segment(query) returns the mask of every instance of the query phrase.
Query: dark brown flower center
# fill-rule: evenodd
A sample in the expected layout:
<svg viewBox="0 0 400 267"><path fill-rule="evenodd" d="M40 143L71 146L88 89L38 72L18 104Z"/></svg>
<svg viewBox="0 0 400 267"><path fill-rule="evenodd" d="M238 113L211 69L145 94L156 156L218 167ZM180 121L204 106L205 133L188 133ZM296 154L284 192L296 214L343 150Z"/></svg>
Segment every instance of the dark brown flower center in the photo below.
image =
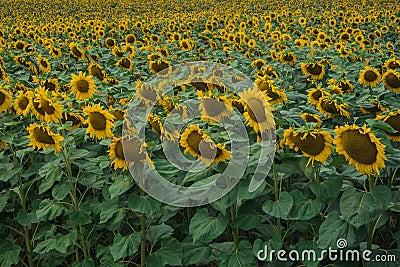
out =
<svg viewBox="0 0 400 267"><path fill-rule="evenodd" d="M322 96L322 92L319 90L316 91L312 93L312 97L313 99L318 101Z"/></svg>
<svg viewBox="0 0 400 267"><path fill-rule="evenodd" d="M169 64L165 62L161 61L162 62L154 62L152 65L152 69L157 73L165 69L169 68Z"/></svg>
<svg viewBox="0 0 400 267"><path fill-rule="evenodd" d="M121 141L118 141L115 147L115 153L117 158L123 160L125 160L125 157L123 151L123 146Z"/></svg>
<svg viewBox="0 0 400 267"><path fill-rule="evenodd" d="M39 107L40 102L38 101L33 101L33 105L35 110L41 115L45 115L45 110L44 112L43 108Z"/></svg>
<svg viewBox="0 0 400 267"><path fill-rule="evenodd" d="M366 71L364 75L364 79L368 82L372 82L377 81L375 80L379 77L378 76L374 71L370 70Z"/></svg>
<svg viewBox="0 0 400 267"><path fill-rule="evenodd" d="M224 102L211 98L202 98L201 100L205 111L207 115L211 117L215 117L219 115L225 111L226 110L226 106Z"/></svg>
<svg viewBox="0 0 400 267"><path fill-rule="evenodd" d="M248 110L248 114L250 118L254 121L258 123L262 123L266 121L265 108L263 103L261 100L254 98L247 100Z"/></svg>
<svg viewBox="0 0 400 267"><path fill-rule="evenodd" d="M322 72L322 68L319 64L311 63L312 64L307 64L306 68L308 72L312 74L313 75L320 75Z"/></svg>
<svg viewBox="0 0 400 267"><path fill-rule="evenodd" d="M141 93L140 93L142 97L151 101L156 101L157 99L157 94L155 90L150 86L142 86L142 88Z"/></svg>
<svg viewBox="0 0 400 267"><path fill-rule="evenodd" d="M51 91L55 91L56 87L56 85L52 82L50 82L46 80L43 85L44 86L46 90Z"/></svg>
<svg viewBox="0 0 400 267"><path fill-rule="evenodd" d="M71 52L72 50L73 55L78 58L82 57L82 54L77 47L73 46L75 47L72 47Z"/></svg>
<svg viewBox="0 0 400 267"><path fill-rule="evenodd" d="M389 73L385 78L385 80L388 86L390 86L392 88L400 88L400 78L396 75L392 73Z"/></svg>
<svg viewBox="0 0 400 267"><path fill-rule="evenodd" d="M203 140L202 135L202 134L196 131L192 131L188 136L187 141L189 148L196 152L199 156L201 153L199 147L201 141Z"/></svg>
<svg viewBox="0 0 400 267"><path fill-rule="evenodd" d="M106 128L107 121L104 115L98 112L91 112L89 115L89 120L90 124L95 130L99 130L99 131L107 129Z"/></svg>
<svg viewBox="0 0 400 267"><path fill-rule="evenodd" d="M80 125L81 121L78 117L74 115L67 114L61 119L62 123L66 123L64 122L70 121L72 122L72 126Z"/></svg>
<svg viewBox="0 0 400 267"><path fill-rule="evenodd" d="M343 132L341 138L341 143L346 153L352 158L356 161L363 164L372 164L377 160L378 151L375 144L371 140L368 134L362 134L357 130L348 130Z"/></svg>
<svg viewBox="0 0 400 267"><path fill-rule="evenodd" d="M21 110L25 110L29 104L29 100L28 98L24 96L24 97L19 100L18 102L18 106ZM1 92L0 95L0 105L2 104L1 101Z"/></svg>
<svg viewBox="0 0 400 267"><path fill-rule="evenodd" d="M331 101L327 100L328 101L323 101L321 104L322 109L327 112L333 114L338 114L339 112L339 111L336 106L334 102L335 101Z"/></svg>
<svg viewBox="0 0 400 267"><path fill-rule="evenodd" d="M122 59L122 60L120 64L123 68L129 69L131 67L131 63L130 59L126 58Z"/></svg>
<svg viewBox="0 0 400 267"><path fill-rule="evenodd" d="M92 75L97 78L101 81L104 79L104 76L101 70L98 66L92 66L91 71L90 69L91 75Z"/></svg>
<svg viewBox="0 0 400 267"><path fill-rule="evenodd" d="M6 98L4 94L0 91L0 106L4 103Z"/></svg>
<svg viewBox="0 0 400 267"><path fill-rule="evenodd" d="M325 147L325 142L323 136L320 134L313 134L316 136L315 138L309 134L305 137L307 138L301 139L302 135L304 134L300 133L295 136L293 134L290 138L296 146L300 148L303 152L313 156L319 155L324 149Z"/></svg>
<svg viewBox="0 0 400 267"><path fill-rule="evenodd" d="M387 119L384 121L388 124L394 129L398 131L397 133L388 133L388 135L395 136L400 136L400 114L396 114L396 115L391 116Z"/></svg>
<svg viewBox="0 0 400 267"><path fill-rule="evenodd" d="M286 54L286 56L285 54L283 58L284 60L285 61L290 62L294 59L292 55L290 54Z"/></svg>
<svg viewBox="0 0 400 267"><path fill-rule="evenodd" d="M214 159L219 157L222 152L221 150L214 145L212 141L209 140L207 141L203 139L200 143L199 145L199 149L201 156L207 159Z"/></svg>
<svg viewBox="0 0 400 267"><path fill-rule="evenodd" d="M85 80L85 79L81 79L76 82L76 86L77 90L81 93L87 93L89 90L89 85L88 81Z"/></svg>
<svg viewBox="0 0 400 267"><path fill-rule="evenodd" d="M135 138L130 138L128 139L123 141L123 151L121 148L120 150L125 152L123 155L124 159L129 162L136 162L141 161L146 159L146 155L145 151L141 151L144 149L142 144L141 141Z"/></svg>
<svg viewBox="0 0 400 267"><path fill-rule="evenodd" d="M37 128L35 128L33 134L34 134L34 138L37 142L47 144L55 144L55 143L54 139L50 136L46 130L39 127Z"/></svg>

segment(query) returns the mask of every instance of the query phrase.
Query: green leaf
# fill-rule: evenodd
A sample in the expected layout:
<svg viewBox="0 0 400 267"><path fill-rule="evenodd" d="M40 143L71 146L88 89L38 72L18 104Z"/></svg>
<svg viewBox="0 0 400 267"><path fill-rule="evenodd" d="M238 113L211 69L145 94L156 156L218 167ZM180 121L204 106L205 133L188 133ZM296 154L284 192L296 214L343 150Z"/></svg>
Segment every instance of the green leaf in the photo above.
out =
<svg viewBox="0 0 400 267"><path fill-rule="evenodd" d="M77 232L76 230L72 230L67 234L66 235L58 234L55 239L55 242L54 249L64 254L66 254L69 247L74 245L75 242L77 238Z"/></svg>
<svg viewBox="0 0 400 267"><path fill-rule="evenodd" d="M60 201L64 199L69 193L71 189L71 184L70 180L64 179L62 179L59 183L54 186L52 190L52 194L53 198Z"/></svg>
<svg viewBox="0 0 400 267"><path fill-rule="evenodd" d="M2 243L0 247L0 266L5 267L9 267L13 265L17 265L19 263L20 257L21 248L20 246L10 242L3 242L2 240Z"/></svg>
<svg viewBox="0 0 400 267"><path fill-rule="evenodd" d="M112 199L122 194L131 188L132 185L131 184L129 180L126 176L118 175L120 176L115 177L115 180L111 186L110 186L109 190Z"/></svg>
<svg viewBox="0 0 400 267"><path fill-rule="evenodd" d="M125 236L118 234L114 237L114 241L112 246L110 248L110 252L116 262L119 259L133 255L138 249L141 240L141 236L139 232L135 232L135 233Z"/></svg>
<svg viewBox="0 0 400 267"><path fill-rule="evenodd" d="M89 258L83 261L79 261L79 262L77 261L73 263L72 267L94 267L96 266L94 260L90 258L89 260ZM115 265L113 265L113 267L117 266Z"/></svg>
<svg viewBox="0 0 400 267"><path fill-rule="evenodd" d="M73 149L69 151L69 160L72 161L75 159L80 159L84 158L90 154L91 153L87 150L83 149Z"/></svg>
<svg viewBox="0 0 400 267"><path fill-rule="evenodd" d="M234 220L232 225L246 231L253 229L261 222L261 218L254 208L256 202L252 201L248 201L241 207L240 208L237 216Z"/></svg>
<svg viewBox="0 0 400 267"><path fill-rule="evenodd" d="M161 239L166 238L171 236L174 232L173 228L163 223L164 224L150 226L149 231L148 229L146 237L152 245L154 245Z"/></svg>
<svg viewBox="0 0 400 267"><path fill-rule="evenodd" d="M20 225L24 226L28 226L33 223L36 223L37 221L36 214L34 213L29 213L19 212L17 215L17 221Z"/></svg>
<svg viewBox="0 0 400 267"><path fill-rule="evenodd" d="M207 209L204 208L197 212L192 218L190 222L189 228L189 232L192 236L194 243L200 240L208 242L213 240L224 232L228 224L228 219L224 215L220 214L216 217L209 216Z"/></svg>
<svg viewBox="0 0 400 267"><path fill-rule="evenodd" d="M190 241L186 243L182 243L183 247L183 265L186 266L193 265L197 265L197 266L201 264L207 263L212 260L208 258L211 258L212 251L211 247L206 243L201 241L197 242L194 244Z"/></svg>
<svg viewBox="0 0 400 267"><path fill-rule="evenodd" d="M397 131L390 125L385 122L380 120L368 119L366 121L371 128L374 128L383 130L388 133L397 133Z"/></svg>
<svg viewBox="0 0 400 267"><path fill-rule="evenodd" d="M347 240L348 244L347 248L351 248L357 246L361 240L365 237L366 233L365 227L358 229L358 230L343 219L339 217L339 211L332 211L327 217L320 226L319 231L319 238L317 242L319 248L326 249L330 247L337 248L336 244L338 239L343 239Z"/></svg>
<svg viewBox="0 0 400 267"><path fill-rule="evenodd" d="M59 164L59 160L55 160L48 163L42 167L39 171L39 175L44 176L44 177L39 187L39 194L41 194L45 192L50 189L57 180L59 180L62 176L62 170Z"/></svg>
<svg viewBox="0 0 400 267"><path fill-rule="evenodd" d="M310 187L312 192L317 196L317 198L324 202L328 204L333 202L338 196L342 187L343 180L341 176L335 175L331 175L326 181L320 182L315 181L311 183Z"/></svg>
<svg viewBox="0 0 400 267"><path fill-rule="evenodd" d="M100 224L102 223L106 223L113 219L114 224L115 223L120 222L125 216L126 211L118 205L115 201L111 200L103 202L101 209L100 218Z"/></svg>
<svg viewBox="0 0 400 267"><path fill-rule="evenodd" d="M321 254L321 249L319 249L316 241L308 240L301 238L299 242L297 243L295 247L297 252L299 252L299 258L302 263L307 267L317 267L319 263L319 259ZM304 252L304 257L302 256L303 254Z"/></svg>
<svg viewBox="0 0 400 267"><path fill-rule="evenodd" d="M369 223L373 221L382 213L389 207L390 202L392 194L390 188L382 185L379 185L373 188L372 192L358 192L353 188L349 188L345 190L340 200L340 210L342 215L344 219L356 228L358 228Z"/></svg>
<svg viewBox="0 0 400 267"><path fill-rule="evenodd" d="M252 247L249 241L245 240L241 240L238 245L238 249L232 254L227 254L221 253L221 256L217 258L219 258L219 262L218 266L221 267L239 267L256 266L256 259L253 255L252 251Z"/></svg>
<svg viewBox="0 0 400 267"><path fill-rule="evenodd" d="M37 222L44 221L52 220L61 215L64 209L64 207L60 204L56 202L52 201L48 199L45 199L40 203L39 208L36 212Z"/></svg>
<svg viewBox="0 0 400 267"><path fill-rule="evenodd" d="M285 192L281 192L280 197L277 201L267 200L263 203L262 210L266 213L276 218L281 218L286 219L290 212L293 206L293 199L290 193L283 191Z"/></svg>
<svg viewBox="0 0 400 267"><path fill-rule="evenodd" d="M183 249L181 245L176 238L172 238L162 240L160 249L159 249L153 254L146 257L147 265L152 267L169 265L172 266L182 266Z"/></svg>
<svg viewBox="0 0 400 267"><path fill-rule="evenodd" d="M1 164L0 169L0 181L7 182L11 179L22 170L22 166L18 164L10 163L8 164Z"/></svg>
<svg viewBox="0 0 400 267"><path fill-rule="evenodd" d="M74 223L82 225L88 224L92 223L90 215L88 212L86 212L79 210L73 210L69 215L69 219Z"/></svg>
<svg viewBox="0 0 400 267"><path fill-rule="evenodd" d="M212 207L223 214L224 215L226 215L226 211L228 207L234 204L237 200L237 195L238 189L239 188L235 187L233 189L221 198L217 200L212 203L211 204Z"/></svg>
<svg viewBox="0 0 400 267"><path fill-rule="evenodd" d="M0 212L2 212L5 207L6 206L10 196L10 191L7 191L0 193Z"/></svg>
<svg viewBox="0 0 400 267"><path fill-rule="evenodd" d="M301 191L297 190L294 190L290 192L290 193L293 198L293 202L294 204L288 216L288 219L293 220L308 220L314 217L319 213L322 208L323 204L319 199L312 200L305 197Z"/></svg>
<svg viewBox="0 0 400 267"><path fill-rule="evenodd" d="M162 203L158 201L146 195L147 196L139 196L133 193L129 195L128 200L128 207L134 211L140 213L150 216L154 215L160 208L161 204Z"/></svg>
<svg viewBox="0 0 400 267"><path fill-rule="evenodd" d="M260 250L264 250L265 246L267 246L267 251L269 251L273 250L278 251L282 249L283 244L281 236L278 234L274 234L276 235L273 235L271 239L270 239L265 242L260 239L256 239L253 245L253 255L256 256ZM268 259L268 255L261 255L263 256L267 256Z"/></svg>

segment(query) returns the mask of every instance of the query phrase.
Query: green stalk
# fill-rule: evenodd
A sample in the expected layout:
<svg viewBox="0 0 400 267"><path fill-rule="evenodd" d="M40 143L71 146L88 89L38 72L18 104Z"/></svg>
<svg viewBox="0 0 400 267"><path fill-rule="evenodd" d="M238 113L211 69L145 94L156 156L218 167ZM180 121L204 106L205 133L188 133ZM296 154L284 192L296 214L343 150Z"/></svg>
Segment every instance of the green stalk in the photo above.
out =
<svg viewBox="0 0 400 267"><path fill-rule="evenodd" d="M140 216L141 230L141 247L140 252L141 258L141 262L140 266L143 267L147 266L146 265L146 231L145 218L145 214L141 214ZM141 196L144 196L144 194L143 190L140 190Z"/></svg>
<svg viewBox="0 0 400 267"><path fill-rule="evenodd" d="M380 217L376 220L375 224L371 222L368 224L368 228L367 245L367 249L371 250L372 248L372 244L373 238L377 224L379 221ZM374 176L370 175L368 176L369 190L371 193L375 185L375 181Z"/></svg>
<svg viewBox="0 0 400 267"><path fill-rule="evenodd" d="M69 194L71 198L72 204L74 210L77 211L79 210L79 202L77 201L76 190L76 186L73 180L72 170L71 165L71 163L67 155L67 153L65 147L63 147L62 152L64 159L66 164L67 176L71 183L71 189ZM83 228L81 224L78 224L78 227L75 224L75 228L79 228L77 229L78 231L80 236L80 240L85 260L88 256L85 239L84 237ZM79 255L78 251L78 247L76 250L76 255Z"/></svg>
<svg viewBox="0 0 400 267"><path fill-rule="evenodd" d="M28 262L29 267L33 267L34 266L33 262L32 253L32 249L29 232L29 228L26 226L23 227L24 231L24 239L27 252ZM24 213L27 213L26 201L25 196L25 192L23 188L23 184L21 176L22 176L22 169L18 174L18 184L20 201L22 209ZM10 144L10 148L12 152L13 156L13 160L15 163L19 163L18 162L15 151L11 145Z"/></svg>
<svg viewBox="0 0 400 267"><path fill-rule="evenodd" d="M276 171L273 172L274 176L274 193L275 201L278 201L280 196L280 186L278 184L278 176ZM280 233L281 227L281 223L280 218L276 218L276 222L278 230L279 234Z"/></svg>
<svg viewBox="0 0 400 267"><path fill-rule="evenodd" d="M234 222L236 216L235 209L234 205L232 205L229 210L230 212L230 220L231 230L235 247L235 251L239 250L238 249L239 240L238 235L238 228L233 226L233 222Z"/></svg>

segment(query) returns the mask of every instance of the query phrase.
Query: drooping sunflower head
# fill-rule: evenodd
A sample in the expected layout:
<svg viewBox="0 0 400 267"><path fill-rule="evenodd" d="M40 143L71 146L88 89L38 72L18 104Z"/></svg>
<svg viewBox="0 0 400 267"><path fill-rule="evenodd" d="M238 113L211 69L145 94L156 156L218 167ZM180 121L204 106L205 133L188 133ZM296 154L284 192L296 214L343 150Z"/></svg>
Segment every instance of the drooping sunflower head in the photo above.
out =
<svg viewBox="0 0 400 267"><path fill-rule="evenodd" d="M15 110L17 115L20 115L27 116L30 111L32 107L32 101L34 94L32 91L28 91L24 92L25 91L20 91L19 90L18 95L15 100L13 105L14 109ZM1 100L1 95L0 98Z"/></svg>
<svg viewBox="0 0 400 267"><path fill-rule="evenodd" d="M319 115L317 114L313 114L305 112L306 113L302 113L301 116L306 123L314 123L316 124L315 127L318 128L321 126L322 122L322 121Z"/></svg>
<svg viewBox="0 0 400 267"><path fill-rule="evenodd" d="M26 128L29 133L28 137L30 140L29 146L33 146L35 148L45 150L48 148L54 148L54 153L61 151L62 146L61 142L64 138L61 135L53 133L50 128L50 127L36 124L32 124Z"/></svg>
<svg viewBox="0 0 400 267"><path fill-rule="evenodd" d="M78 75L74 74L71 75L72 79L70 83L71 91L75 96L77 100L86 100L92 97L94 94L96 87L91 75L86 75L80 71Z"/></svg>
<svg viewBox="0 0 400 267"><path fill-rule="evenodd" d="M329 132L315 129L310 129L306 130L302 129L294 129L290 128L284 131L285 144L296 151L301 150L304 155L309 158L307 165L311 162L314 167L314 161L317 161L325 165L325 163L331 153L332 149L332 140L331 136Z"/></svg>
<svg viewBox="0 0 400 267"><path fill-rule="evenodd" d="M231 152L227 150L224 145L220 144L215 144L208 135L202 133L199 124L188 126L182 134L180 140L180 144L185 150L184 152L196 157L208 165L209 165L213 162L217 163L231 159L230 158Z"/></svg>
<svg viewBox="0 0 400 267"><path fill-rule="evenodd" d="M116 62L116 65L125 70L131 71L133 67L133 65L132 61L130 57L124 57L120 59Z"/></svg>
<svg viewBox="0 0 400 267"><path fill-rule="evenodd" d="M347 103L342 103L337 99L332 99L331 96L324 96L320 98L318 103L316 107L318 111L322 113L328 118L332 118L336 116L341 116L349 118L351 114L347 111L348 105Z"/></svg>
<svg viewBox="0 0 400 267"><path fill-rule="evenodd" d="M399 93L400 91L400 72L390 69L383 75L382 79L386 88L392 92L395 93Z"/></svg>
<svg viewBox="0 0 400 267"><path fill-rule="evenodd" d="M330 94L321 87L319 86L316 87L316 88L309 90L308 97L308 102L313 105L318 105L320 99L325 96L329 96Z"/></svg>
<svg viewBox="0 0 400 267"><path fill-rule="evenodd" d="M381 102L373 101L371 101L371 102L364 106L360 106L360 110L363 114L367 115L368 114L375 114L373 115L379 114L386 110L387 110L387 108L383 106Z"/></svg>
<svg viewBox="0 0 400 267"><path fill-rule="evenodd" d="M83 60L85 58L85 54L83 49L81 49L79 45L77 43L71 42L69 45L70 50L70 54L72 58Z"/></svg>
<svg viewBox="0 0 400 267"><path fill-rule="evenodd" d="M325 73L325 66L322 64L318 62L310 63L305 63L303 62L299 65L301 65L301 69L304 75L307 76L311 76L311 78L317 80L321 80L323 77Z"/></svg>
<svg viewBox="0 0 400 267"><path fill-rule="evenodd" d="M379 169L385 167L384 161L386 160L385 151L385 147L366 125L362 127L354 125L346 125L335 128L335 132L336 136L334 142L336 146L336 150L339 154L344 156L348 162L352 165L362 174L369 174L380 173Z"/></svg>
<svg viewBox="0 0 400 267"><path fill-rule="evenodd" d="M66 122L70 122L73 124L67 129L69 130L73 130L78 128L83 124L84 120L84 119L81 115L81 114L74 112L64 112L61 119L61 121L64 125Z"/></svg>
<svg viewBox="0 0 400 267"><path fill-rule="evenodd" d="M360 71L359 80L358 78L359 83L365 86L375 87L376 85L380 83L381 79L381 76L378 70L374 68L366 67L365 69Z"/></svg>
<svg viewBox="0 0 400 267"><path fill-rule="evenodd" d="M158 90L153 86L150 84L144 84L140 81L138 80L136 84L136 95L137 99L140 99L144 104L149 105L153 103L155 103L160 99L160 95Z"/></svg>
<svg viewBox="0 0 400 267"><path fill-rule="evenodd" d="M297 62L297 58L295 54L293 52L290 52L286 53L282 53L280 57L280 60L285 63L286 63L292 66L293 65Z"/></svg>
<svg viewBox="0 0 400 267"><path fill-rule="evenodd" d="M396 142L400 142L400 110L398 110L394 112L389 112L388 114L384 115L380 115L375 118L378 120L379 120L383 121L388 124L395 130L398 131L393 133L387 132L386 132L388 139Z"/></svg>
<svg viewBox="0 0 400 267"><path fill-rule="evenodd" d="M221 122L223 117L229 117L232 113L233 110L231 104L225 96L212 96L211 91L207 91L210 93L205 94L201 91L198 91L198 97L201 102L199 107L201 114L201 120L208 122L215 123Z"/></svg>
<svg viewBox="0 0 400 267"><path fill-rule="evenodd" d="M253 60L251 64L251 67L252 65L255 69L256 67L256 70L261 70L263 67L264 66L266 65L266 61L262 59L255 59L257 60Z"/></svg>
<svg viewBox="0 0 400 267"><path fill-rule="evenodd" d="M0 114L9 109L12 105L12 93L9 91L8 91L7 87L3 86L1 86L0 89Z"/></svg>
<svg viewBox="0 0 400 267"><path fill-rule="evenodd" d="M93 106L84 108L84 114L89 117L84 123L89 125L86 131L87 134L90 134L91 138L97 137L96 138L101 140L113 136L112 129L114 126L113 122L115 117L107 111L103 109L103 107L99 104Z"/></svg>
<svg viewBox="0 0 400 267"><path fill-rule="evenodd" d="M395 58L392 58L390 59L385 62L385 66L387 71L389 70L393 70L400 69L400 60L399 60Z"/></svg>
<svg viewBox="0 0 400 267"><path fill-rule="evenodd" d="M99 81L103 81L106 77L106 73L105 72L100 65L92 62L88 67L89 74L94 77L96 77Z"/></svg>
<svg viewBox="0 0 400 267"><path fill-rule="evenodd" d="M51 70L51 66L50 63L47 58L46 58L39 54L37 58L37 61L40 71L43 73L49 72Z"/></svg>
<svg viewBox="0 0 400 267"><path fill-rule="evenodd" d="M270 104L267 102L271 99L261 92L255 89L248 89L238 94L241 97L240 101L241 101L245 111L243 114L246 119L247 124L253 128L255 132L263 132L270 129L274 129L275 125L272 114Z"/></svg>
<svg viewBox="0 0 400 267"><path fill-rule="evenodd" d="M171 70L171 64L169 61L163 60L158 60L154 61L150 61L149 66L151 72L156 74L164 76L168 76L170 74Z"/></svg>

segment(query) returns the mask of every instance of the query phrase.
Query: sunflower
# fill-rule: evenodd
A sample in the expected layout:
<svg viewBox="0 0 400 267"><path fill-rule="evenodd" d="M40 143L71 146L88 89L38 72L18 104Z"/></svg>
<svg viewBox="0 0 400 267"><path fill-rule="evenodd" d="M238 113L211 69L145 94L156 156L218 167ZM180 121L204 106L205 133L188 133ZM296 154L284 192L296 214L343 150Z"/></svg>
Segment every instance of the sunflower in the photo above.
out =
<svg viewBox="0 0 400 267"><path fill-rule="evenodd" d="M123 121L125 119L125 115L126 111L121 109L116 108L112 108L112 105L110 108L110 112L114 117L116 122L117 121Z"/></svg>
<svg viewBox="0 0 400 267"><path fill-rule="evenodd" d="M149 63L149 67L152 73L159 74L162 74L160 73L161 71L163 76L165 75L169 75L171 70L170 68L171 66L170 62L165 60L157 60L155 61L150 61Z"/></svg>
<svg viewBox="0 0 400 267"><path fill-rule="evenodd" d="M61 142L64 138L61 135L53 133L50 128L50 127L37 124L31 124L31 125L27 127L27 132L28 130L29 134L28 138L30 139L30 143L27 145L39 149L45 150L48 148L54 148L54 153L61 151L62 146Z"/></svg>
<svg viewBox="0 0 400 267"><path fill-rule="evenodd" d="M400 60L394 59L396 58L392 58L388 60L385 63L386 70L391 70L400 69Z"/></svg>
<svg viewBox="0 0 400 267"><path fill-rule="evenodd" d="M326 117L331 118L335 116L341 116L349 118L350 117L350 113L345 109L349 108L347 103L340 103L335 99L331 99L330 96L324 96L320 98L318 103L316 107L319 112L323 113Z"/></svg>
<svg viewBox="0 0 400 267"><path fill-rule="evenodd" d="M70 122L73 124L67 129L69 130L73 130L78 128L83 124L84 120L84 119L81 115L81 114L74 112L64 112L61 119L61 121L64 125L66 122Z"/></svg>
<svg viewBox="0 0 400 267"><path fill-rule="evenodd" d="M386 88L392 92L395 93L399 93L400 91L400 74L399 72L395 70L389 69L382 77L385 87Z"/></svg>
<svg viewBox="0 0 400 267"><path fill-rule="evenodd" d="M267 77L269 76L265 76L257 79L256 78L255 85L259 89L269 98L268 102L272 105L278 104L287 101L287 98L286 93L280 90L274 85L273 84L274 82Z"/></svg>
<svg viewBox="0 0 400 267"><path fill-rule="evenodd" d="M58 82L58 79L56 78L50 79L52 78L49 78L45 80L40 80L38 83L47 90L51 92L58 92L60 88L60 86Z"/></svg>
<svg viewBox="0 0 400 267"><path fill-rule="evenodd" d="M275 126L270 106L268 102L269 98L262 93L262 92L255 89L251 90L252 89L248 89L239 93L240 99L244 108L244 112L243 114L246 119L247 125L251 126L256 132L265 132L265 131L275 127Z"/></svg>
<svg viewBox="0 0 400 267"><path fill-rule="evenodd" d="M319 128L321 126L322 122L322 121L319 115L317 114L306 113L302 113L301 116L306 123L316 123L316 126L314 127Z"/></svg>
<svg viewBox="0 0 400 267"><path fill-rule="evenodd" d="M50 55L54 58L60 58L62 57L62 53L61 50L55 47L51 47L49 50Z"/></svg>
<svg viewBox="0 0 400 267"><path fill-rule="evenodd" d="M121 137L117 138L114 138L112 142L109 147L108 154L110 159L114 159L113 160L111 164L115 169L121 168L120 169L126 170L128 169L127 164L125 160L124 152L123 148L122 139Z"/></svg>
<svg viewBox="0 0 400 267"><path fill-rule="evenodd" d="M378 120L379 120L383 121L388 124L395 130L398 132L392 133L386 132L388 139L393 141L400 142L400 110L399 110L395 112L391 112L385 115L380 115L375 118Z"/></svg>
<svg viewBox="0 0 400 267"><path fill-rule="evenodd" d="M15 100L13 106L15 110L17 115L20 115L27 116L27 115L30 111L32 107L32 99L34 95L35 94L31 91L29 91L23 92L25 91L20 91L19 90L18 95Z"/></svg>
<svg viewBox="0 0 400 267"><path fill-rule="evenodd" d="M136 38L134 34L129 34L127 35L126 35L125 39L126 43L130 44L134 44L136 42Z"/></svg>
<svg viewBox="0 0 400 267"><path fill-rule="evenodd" d="M325 73L325 66L322 64L317 62L315 63L306 63L302 62L300 65L302 71L305 76L311 76L311 78L317 80L321 80L323 77Z"/></svg>
<svg viewBox="0 0 400 267"><path fill-rule="evenodd" d="M363 114L367 115L368 114L379 114L388 109L389 108L384 107L380 102L372 101L367 105L369 106L360 106L360 110Z"/></svg>
<svg viewBox="0 0 400 267"><path fill-rule="evenodd" d="M6 90L6 87L2 86L0 88L0 114L2 113L12 106L12 93Z"/></svg>
<svg viewBox="0 0 400 267"><path fill-rule="evenodd" d="M386 167L384 162L386 158L384 149L386 148L375 135L371 131L365 124L361 127L354 125L346 125L344 126L336 127L335 132L336 136L333 142L336 146L337 153L344 156L349 163L354 166L362 174L368 174L370 175L375 173L380 174L379 169Z"/></svg>
<svg viewBox="0 0 400 267"><path fill-rule="evenodd" d="M307 167L311 161L313 167L316 160L324 165L332 150L332 139L331 135L328 131L324 131L316 129L306 131L302 131L299 129L295 130L291 128L284 131L285 144L296 151L301 150L304 155L309 158L307 165Z"/></svg>
<svg viewBox="0 0 400 267"><path fill-rule="evenodd" d="M73 42L72 41L69 45L70 51L70 55L74 58L78 60L78 59L82 60L86 57L85 56L84 50L81 49L79 45Z"/></svg>
<svg viewBox="0 0 400 267"><path fill-rule="evenodd" d="M138 80L136 84L136 95L137 99L140 99L144 104L148 106L149 105L156 102L160 99L160 96L158 90L151 85L146 85L142 83L142 82Z"/></svg>
<svg viewBox="0 0 400 267"><path fill-rule="evenodd" d="M255 67L257 70L261 70L263 67L264 66L266 65L266 61L262 59L257 59L252 61L251 66Z"/></svg>
<svg viewBox="0 0 400 267"><path fill-rule="evenodd" d="M225 96L213 97L211 91L205 94L201 90L197 91L200 102L199 108L201 113L201 120L206 122L217 123L221 122L223 117L229 117L232 113L233 109L230 103Z"/></svg>
<svg viewBox="0 0 400 267"><path fill-rule="evenodd" d="M287 52L289 53L282 53L280 56L280 58L281 62L289 64L290 66L294 65L297 61L297 59L296 55L292 52Z"/></svg>
<svg viewBox="0 0 400 267"><path fill-rule="evenodd" d="M39 54L37 58L37 60L39 67L40 71L43 73L49 72L51 70L51 66L47 58L46 58Z"/></svg>
<svg viewBox="0 0 400 267"><path fill-rule="evenodd" d="M313 105L318 105L320 98L325 97L323 96L327 96L331 95L322 88L323 87L317 86L316 88L309 90L308 97L308 102Z"/></svg>
<svg viewBox="0 0 400 267"><path fill-rule="evenodd" d="M374 68L366 67L366 69L360 71L359 80L358 78L359 83L365 86L375 87L381 80L381 76L378 70Z"/></svg>
<svg viewBox="0 0 400 267"><path fill-rule="evenodd" d="M42 88L40 88L39 91L38 97L37 97L31 101L33 105L33 109L34 113L37 118L38 119L45 122L52 122L57 123L62 117L62 112L63 106L57 102L52 100L52 99L47 97L47 90L45 94L41 92L46 91Z"/></svg>
<svg viewBox="0 0 400 267"><path fill-rule="evenodd" d="M106 73L99 64L93 63L92 61L88 67L89 74L94 77L95 77L100 81L104 81L106 77Z"/></svg>
<svg viewBox="0 0 400 267"><path fill-rule="evenodd" d="M256 78L261 78L265 76L270 79L270 78L275 79L279 78L279 76L275 70L274 70L272 66L266 65L264 65L261 70L256 73Z"/></svg>
<svg viewBox="0 0 400 267"><path fill-rule="evenodd" d="M81 72L80 71L78 75L73 74L71 75L72 79L70 83L71 91L75 96L77 100L86 100L92 97L95 91L96 87L93 80L91 75L86 76L86 75Z"/></svg>
<svg viewBox="0 0 400 267"><path fill-rule="evenodd" d="M108 48L112 48L116 45L116 41L112 38L107 38L106 37L105 44Z"/></svg>
<svg viewBox="0 0 400 267"><path fill-rule="evenodd" d="M7 75L4 69L0 66L0 80L6 81L7 83L8 79Z"/></svg>
<svg viewBox="0 0 400 267"><path fill-rule="evenodd" d="M225 161L230 159L231 153L230 151L226 150L224 145L220 144L215 145L215 144L208 135L202 133L199 124L194 124L196 125L191 125L185 129L181 136L180 141L180 145L185 149L184 153L188 153L194 157L198 157L202 161L209 166L213 162L217 163Z"/></svg>
<svg viewBox="0 0 400 267"><path fill-rule="evenodd" d="M108 137L113 137L112 129L114 126L113 122L115 117L107 111L103 109L103 107L99 104L93 106L84 108L84 114L88 116L88 119L84 123L89 125L85 133L90 134L91 138L104 139Z"/></svg>
<svg viewBox="0 0 400 267"><path fill-rule="evenodd" d="M179 41L180 47L181 49L186 50L192 50L194 46L193 43L193 41L189 39L183 39Z"/></svg>
<svg viewBox="0 0 400 267"><path fill-rule="evenodd" d="M131 71L133 67L132 60L131 61L130 57L124 57L119 60L114 64L116 65L122 69L126 70Z"/></svg>
<svg viewBox="0 0 400 267"><path fill-rule="evenodd" d="M149 113L147 117L147 120L154 130L156 132L160 135L162 130L162 123L160 119L160 118L151 113Z"/></svg>

